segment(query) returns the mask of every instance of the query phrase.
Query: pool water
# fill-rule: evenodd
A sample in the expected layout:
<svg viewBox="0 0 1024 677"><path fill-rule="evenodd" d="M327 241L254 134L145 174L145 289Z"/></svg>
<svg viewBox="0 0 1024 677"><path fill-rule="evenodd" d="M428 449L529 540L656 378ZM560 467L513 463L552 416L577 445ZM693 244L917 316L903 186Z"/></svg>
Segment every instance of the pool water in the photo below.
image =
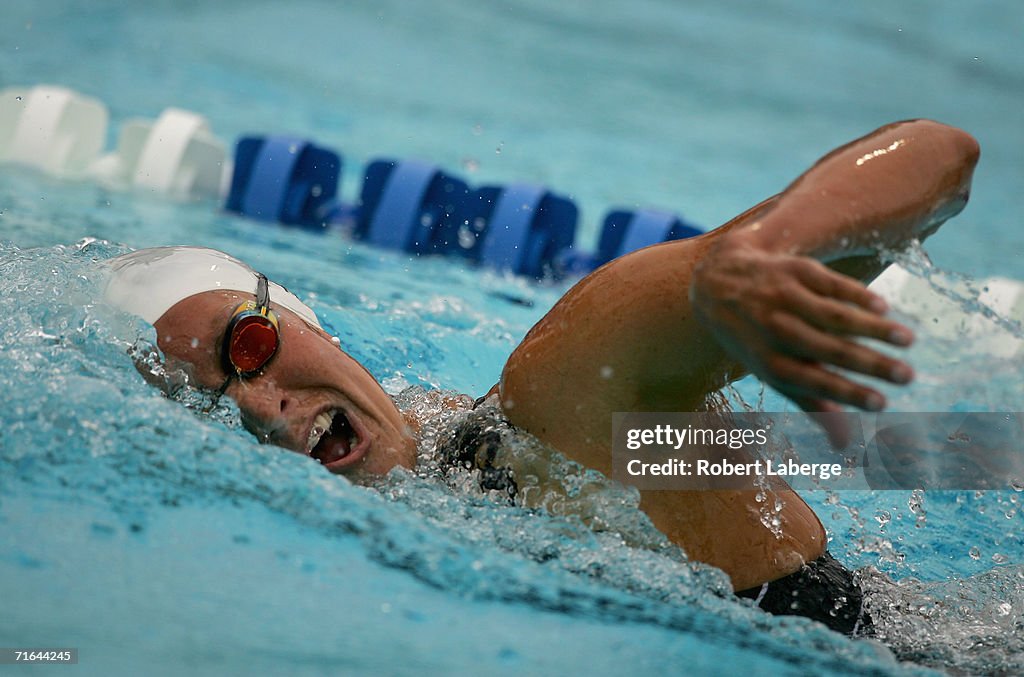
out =
<svg viewBox="0 0 1024 677"><path fill-rule="evenodd" d="M5 394L0 457L0 646L77 646L85 674L482 674L662 674L666 672L808 674L1024 671L1024 556L1020 492L809 492L807 498L830 531L832 552L850 566L875 566L890 578L870 578L884 643L848 640L804 619L770 617L729 596L721 573L690 563L650 531L630 491L563 467L567 486L596 482L594 509L615 527L594 533L576 516L515 508L431 476L397 473L373 487L357 487L297 455L260 445L238 428L236 411L200 417L141 382L126 351L153 341L152 328L96 304L103 281L97 262L138 247L185 242L225 249L297 292L404 405L434 410L438 388L479 396L495 382L507 353L563 291L437 259L382 252L344 238L258 223L221 212L214 203L173 203L154 195L115 192L0 165L0 389ZM111 110L111 143L123 122L174 105L201 112L228 143L246 132L307 134L346 155L345 196L357 195L359 168L373 157L419 157L439 162L474 183L537 180L573 197L581 208L583 245L592 247L599 218L612 206L658 205L710 227L779 189L824 151L890 120L924 115L961 126L978 136L984 152L969 208L927 244L933 266L917 254L904 263L942 299L994 275L1024 279L1024 240L1012 199L1023 178L1021 10L1009 0L972 8L951 2L823 8L807 0L771 3L515 3L491 7L475 3L279 3L28 3L15 0L0 20L1 86L58 83L102 99ZM1022 362L975 349L947 330L984 312L968 300L936 319L921 299L893 299L920 339L909 355L920 376L911 388L890 392L897 410L1020 412L1024 399ZM787 405L747 380L734 396L771 411ZM1009 343L1022 341L1021 328L1008 318L997 325Z"/></svg>

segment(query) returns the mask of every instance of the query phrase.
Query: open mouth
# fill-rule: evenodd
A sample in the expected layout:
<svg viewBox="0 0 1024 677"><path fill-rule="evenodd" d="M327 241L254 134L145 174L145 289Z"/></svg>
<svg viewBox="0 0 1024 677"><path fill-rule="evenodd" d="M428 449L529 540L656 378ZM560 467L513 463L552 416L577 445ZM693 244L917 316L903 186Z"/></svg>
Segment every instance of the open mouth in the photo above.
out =
<svg viewBox="0 0 1024 677"><path fill-rule="evenodd" d="M357 462L365 450L361 438L350 420L343 411L334 409L322 412L315 417L308 436L306 448L307 453L329 469L342 468Z"/></svg>

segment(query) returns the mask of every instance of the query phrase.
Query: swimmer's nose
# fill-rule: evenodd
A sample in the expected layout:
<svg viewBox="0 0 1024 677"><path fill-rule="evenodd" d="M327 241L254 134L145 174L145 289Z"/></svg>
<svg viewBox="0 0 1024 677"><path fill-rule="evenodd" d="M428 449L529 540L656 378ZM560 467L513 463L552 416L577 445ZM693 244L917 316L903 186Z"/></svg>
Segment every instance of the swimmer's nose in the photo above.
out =
<svg viewBox="0 0 1024 677"><path fill-rule="evenodd" d="M291 398L269 380L258 379L239 381L229 389L228 394L235 400L239 407L243 426L263 443L271 443L290 447L292 440L288 434L289 428L287 415L293 408Z"/></svg>

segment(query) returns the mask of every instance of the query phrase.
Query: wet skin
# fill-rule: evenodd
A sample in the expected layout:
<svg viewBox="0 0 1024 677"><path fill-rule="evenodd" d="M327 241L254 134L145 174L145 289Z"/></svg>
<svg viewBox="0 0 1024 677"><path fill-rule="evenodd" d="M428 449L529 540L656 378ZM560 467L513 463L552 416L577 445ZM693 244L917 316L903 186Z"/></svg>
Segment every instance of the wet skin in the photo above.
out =
<svg viewBox="0 0 1024 677"><path fill-rule="evenodd" d="M359 363L333 343L325 332L308 324L291 311L275 305L271 297L271 308L279 318L280 348L256 377L232 380L225 393L238 403L244 426L264 443L271 443L308 456L309 435L318 413L342 411L356 437L344 458L326 464L331 471L383 474L397 465L410 468L415 464L415 438L406 420L372 375ZM255 295L232 291L210 291L187 297L170 308L155 324L159 347L168 358L168 367L184 369L194 386L217 391L227 379L220 354L225 330L238 303L253 299Z"/></svg>

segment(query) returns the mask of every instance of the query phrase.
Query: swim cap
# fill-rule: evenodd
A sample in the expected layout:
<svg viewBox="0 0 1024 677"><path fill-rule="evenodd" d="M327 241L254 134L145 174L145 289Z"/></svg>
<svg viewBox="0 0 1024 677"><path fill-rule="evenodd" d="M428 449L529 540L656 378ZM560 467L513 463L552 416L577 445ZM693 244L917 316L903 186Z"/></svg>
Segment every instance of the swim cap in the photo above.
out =
<svg viewBox="0 0 1024 677"><path fill-rule="evenodd" d="M213 249L183 246L147 248L108 261L112 273L105 292L105 298L112 305L122 310L138 315L151 324L155 323L164 313L181 300L202 292L214 290L228 290L254 293L257 286L257 272L249 266L225 253ZM291 310L312 325L321 328L316 316L311 309L281 285L269 281L271 303Z"/></svg>

